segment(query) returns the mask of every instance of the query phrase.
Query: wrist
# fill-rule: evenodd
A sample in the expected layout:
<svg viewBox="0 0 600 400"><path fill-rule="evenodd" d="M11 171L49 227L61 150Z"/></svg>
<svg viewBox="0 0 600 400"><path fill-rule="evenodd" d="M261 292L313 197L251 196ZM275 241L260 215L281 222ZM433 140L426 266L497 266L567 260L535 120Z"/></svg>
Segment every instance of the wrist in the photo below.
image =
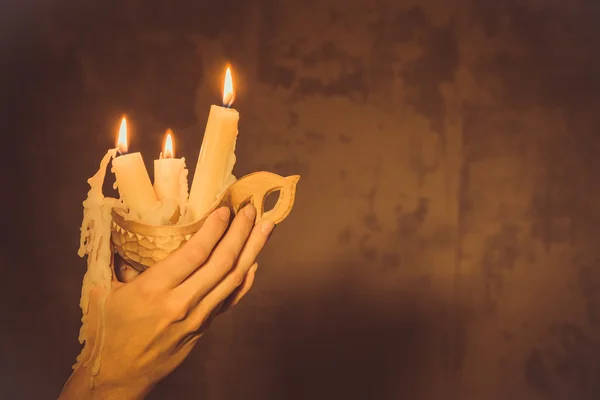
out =
<svg viewBox="0 0 600 400"><path fill-rule="evenodd" d="M126 381L112 382L103 380L101 376L94 377L92 386L92 375L90 369L82 366L73 372L71 376L65 385L59 397L59 400L68 400L72 399L81 400L94 400L99 399L103 400L122 399L143 399L150 391L153 386L139 382Z"/></svg>
<svg viewBox="0 0 600 400"><path fill-rule="evenodd" d="M110 400L115 399L143 399L150 391L151 387L146 385L136 384L132 382L121 382L117 383L95 383L92 389L88 386L88 390L92 393L92 398L95 399Z"/></svg>

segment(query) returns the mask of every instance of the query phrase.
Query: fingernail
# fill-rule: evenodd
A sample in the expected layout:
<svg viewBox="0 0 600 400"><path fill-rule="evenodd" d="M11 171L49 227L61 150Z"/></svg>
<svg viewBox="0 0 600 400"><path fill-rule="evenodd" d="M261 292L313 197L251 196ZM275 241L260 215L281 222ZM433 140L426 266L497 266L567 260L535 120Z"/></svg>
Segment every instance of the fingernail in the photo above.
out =
<svg viewBox="0 0 600 400"><path fill-rule="evenodd" d="M269 221L265 221L261 223L261 230L263 234L268 235L272 232L275 226L275 225L273 222Z"/></svg>
<svg viewBox="0 0 600 400"><path fill-rule="evenodd" d="M244 208L244 212L248 219L253 220L254 220L256 215L256 210L255 208L251 203Z"/></svg>
<svg viewBox="0 0 600 400"><path fill-rule="evenodd" d="M256 261L251 267L249 271L250 272L254 274L255 273L256 273L258 267L258 263Z"/></svg>
<svg viewBox="0 0 600 400"><path fill-rule="evenodd" d="M229 220L230 214L230 210L226 207L222 207L217 210L217 214L219 217L221 219L226 222L230 221Z"/></svg>

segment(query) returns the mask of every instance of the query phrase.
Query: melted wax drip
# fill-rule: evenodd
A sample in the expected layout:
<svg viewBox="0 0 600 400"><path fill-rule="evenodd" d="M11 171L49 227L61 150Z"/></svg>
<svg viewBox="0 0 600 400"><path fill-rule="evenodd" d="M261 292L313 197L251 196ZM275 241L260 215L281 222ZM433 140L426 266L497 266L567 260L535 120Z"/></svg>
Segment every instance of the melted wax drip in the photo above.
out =
<svg viewBox="0 0 600 400"><path fill-rule="evenodd" d="M220 191L215 198L215 200L219 198L229 187L237 181L237 178L231 173L235 165L236 161L235 148L236 150L237 136L233 142L232 149L229 155L227 167L224 174L222 182L221 190Z"/></svg>
<svg viewBox="0 0 600 400"><path fill-rule="evenodd" d="M180 195L179 197L180 201L179 207L180 211L180 217L186 214L189 193L188 188L188 169L185 168L185 158L182 158L183 166L182 170L181 170L179 179Z"/></svg>
<svg viewBox="0 0 600 400"><path fill-rule="evenodd" d="M102 160L98 172L87 181L90 186L87 198L83 203L84 211L84 216L81 228L80 245L78 252L79 257L87 256L87 270L84 276L80 301L80 306L82 310L82 324L79 335L79 342L83 344L88 341L87 332L88 316L91 290L96 287L102 288L98 306L98 328L93 348L89 354L88 360L83 359L85 347L79 355L73 368L75 369L82 364L86 367L93 361L92 368L92 378L89 385L93 389L94 377L99 373L101 362L101 355L104 342L104 330L105 302L111 287L113 277L112 262L112 254L110 241L111 229L111 210L115 207L123 207L122 201L112 198L105 198L102 192L107 167L110 160L116 156L117 150L113 149L108 151Z"/></svg>

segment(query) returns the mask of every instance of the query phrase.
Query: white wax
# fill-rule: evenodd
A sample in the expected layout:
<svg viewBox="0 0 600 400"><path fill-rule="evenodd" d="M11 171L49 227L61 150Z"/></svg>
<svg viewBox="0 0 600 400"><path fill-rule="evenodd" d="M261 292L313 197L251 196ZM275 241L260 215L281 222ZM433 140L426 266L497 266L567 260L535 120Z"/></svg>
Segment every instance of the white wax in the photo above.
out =
<svg viewBox="0 0 600 400"><path fill-rule="evenodd" d="M135 214L138 218L143 219L144 215L157 207L157 199L141 155L139 152L120 156L114 159L112 163L113 171L116 177L116 183L119 193L125 204L129 209L130 213Z"/></svg>
<svg viewBox="0 0 600 400"><path fill-rule="evenodd" d="M84 213L81 229L80 246L78 252L79 257L87 256L87 270L84 276L81 292L80 305L82 312L82 324L79 336L79 342L85 345L78 357L76 363L72 368L76 369L80 364L87 365L93 361L92 370L94 376L99 372L104 336L104 306L106 298L110 289L113 275L112 265L111 234L111 209L120 205L117 199L103 197L102 189L107 167L111 158L115 157L117 150L113 149L108 151L102 160L99 169L95 175L88 180L90 187L87 198L83 203ZM96 333L94 351L89 347L87 333L87 320L89 308L90 292L94 287L102 287L104 293L98 304L98 329ZM93 378L89 385L93 385Z"/></svg>
<svg viewBox="0 0 600 400"><path fill-rule="evenodd" d="M183 215L186 211L188 195L188 188L187 177L188 171L185 167L185 158L161 158L154 161L154 190L157 198L161 203L161 209L156 212L165 214L161 216L160 224L167 224L178 207L179 209L179 215ZM170 211L168 204L173 205L175 209Z"/></svg>
<svg viewBox="0 0 600 400"><path fill-rule="evenodd" d="M225 185L232 181L232 171L235 164L235 147L238 131L239 114L236 110L212 105L210 111L198 160L191 187L186 217L187 221L196 220L205 215L211 208L216 200L218 195L226 189Z"/></svg>
<svg viewBox="0 0 600 400"><path fill-rule="evenodd" d="M181 181L180 178L181 174L185 168L185 163L184 159L174 158L164 158L160 159L154 160L154 189L156 196L159 201L167 197L179 199L181 194L180 185Z"/></svg>

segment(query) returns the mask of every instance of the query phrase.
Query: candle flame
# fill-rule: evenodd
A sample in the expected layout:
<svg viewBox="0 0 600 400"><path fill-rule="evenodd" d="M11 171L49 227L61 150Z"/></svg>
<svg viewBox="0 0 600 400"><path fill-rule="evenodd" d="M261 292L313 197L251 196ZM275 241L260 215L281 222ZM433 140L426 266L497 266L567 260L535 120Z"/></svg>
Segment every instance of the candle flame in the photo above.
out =
<svg viewBox="0 0 600 400"><path fill-rule="evenodd" d="M118 136L116 147L118 151L118 152L122 154L127 153L128 149L128 148L127 125L125 116L124 118L123 116L121 123Z"/></svg>
<svg viewBox="0 0 600 400"><path fill-rule="evenodd" d="M167 130L166 135L165 142L163 150L163 158L174 158L175 153L174 151L174 147L172 135L172 131L170 130L171 129Z"/></svg>
<svg viewBox="0 0 600 400"><path fill-rule="evenodd" d="M235 94L233 84L232 76L231 72L230 67L227 67L226 72L224 83L223 98L223 106L230 107L233 103L235 98Z"/></svg>

